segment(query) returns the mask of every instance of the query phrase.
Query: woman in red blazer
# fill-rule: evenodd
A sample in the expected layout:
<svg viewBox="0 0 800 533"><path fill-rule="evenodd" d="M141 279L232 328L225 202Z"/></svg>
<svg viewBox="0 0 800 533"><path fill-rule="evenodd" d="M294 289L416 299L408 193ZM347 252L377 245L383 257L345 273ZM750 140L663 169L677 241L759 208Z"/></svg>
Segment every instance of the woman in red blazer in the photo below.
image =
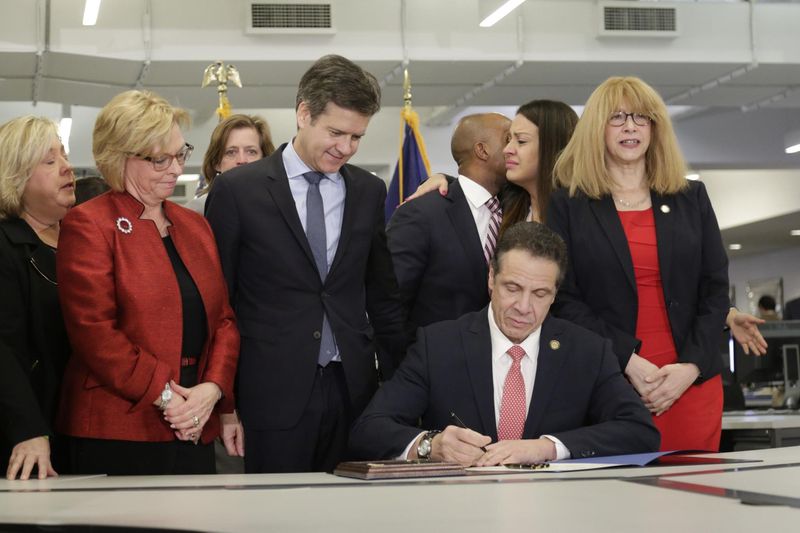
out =
<svg viewBox="0 0 800 533"><path fill-rule="evenodd" d="M192 150L180 131L188 122L187 113L147 91L127 91L113 98L99 113L92 138L95 163L113 190L73 209L63 221L57 264L60 297L73 353L66 370L58 425L63 432L74 437L73 465L75 473L104 473L112 475L214 473L213 439L219 434L218 412L233 413L233 383L240 341L229 302L214 239L203 217L168 200Z"/></svg>

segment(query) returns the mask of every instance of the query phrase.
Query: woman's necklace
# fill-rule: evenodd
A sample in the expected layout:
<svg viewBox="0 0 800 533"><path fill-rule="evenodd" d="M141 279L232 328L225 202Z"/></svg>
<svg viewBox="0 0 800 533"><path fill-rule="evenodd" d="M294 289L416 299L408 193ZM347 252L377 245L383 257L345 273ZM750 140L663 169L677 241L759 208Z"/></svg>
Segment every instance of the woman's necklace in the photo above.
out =
<svg viewBox="0 0 800 533"><path fill-rule="evenodd" d="M620 205L628 209L632 209L640 206L646 203L649 199L649 195L647 195L642 198L638 200L629 202L617 197L612 195L615 201Z"/></svg>
<svg viewBox="0 0 800 533"><path fill-rule="evenodd" d="M57 248L58 244L58 239L60 231L60 221L49 224L40 220L26 210L23 213L22 217L35 232L41 241L52 248Z"/></svg>

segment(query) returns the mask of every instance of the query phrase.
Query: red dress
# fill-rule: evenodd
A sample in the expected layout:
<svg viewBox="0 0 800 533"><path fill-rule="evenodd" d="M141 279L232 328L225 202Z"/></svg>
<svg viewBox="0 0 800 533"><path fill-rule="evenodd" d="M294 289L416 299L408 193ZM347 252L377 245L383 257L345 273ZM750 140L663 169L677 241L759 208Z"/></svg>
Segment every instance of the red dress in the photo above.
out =
<svg viewBox="0 0 800 533"><path fill-rule="evenodd" d="M677 354L666 309L659 264L654 217L652 209L638 211L618 211L630 249L638 294L638 314L635 336L643 342L639 355L659 367L678 362ZM717 375L699 385L692 385L684 393L666 412L653 419L661 434L661 450L698 450L719 451L723 397L721 376Z"/></svg>

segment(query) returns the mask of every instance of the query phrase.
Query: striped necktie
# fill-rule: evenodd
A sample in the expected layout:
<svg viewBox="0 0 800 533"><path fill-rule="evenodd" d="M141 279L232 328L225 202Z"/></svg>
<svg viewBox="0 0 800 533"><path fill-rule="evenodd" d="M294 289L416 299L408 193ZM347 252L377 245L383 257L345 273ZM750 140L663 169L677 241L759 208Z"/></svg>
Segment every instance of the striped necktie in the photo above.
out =
<svg viewBox="0 0 800 533"><path fill-rule="evenodd" d="M499 233L500 226L502 221L502 208L500 207L500 203L497 197L493 195L485 204L491 213L491 217L489 222L488 231L485 242L484 253L487 265L490 263L496 249Z"/></svg>

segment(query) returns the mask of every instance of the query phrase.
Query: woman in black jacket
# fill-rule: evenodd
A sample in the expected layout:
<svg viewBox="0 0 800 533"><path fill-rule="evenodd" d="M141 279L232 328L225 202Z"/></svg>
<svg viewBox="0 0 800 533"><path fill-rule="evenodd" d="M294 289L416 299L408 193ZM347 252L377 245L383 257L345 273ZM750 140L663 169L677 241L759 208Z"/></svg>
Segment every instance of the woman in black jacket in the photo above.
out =
<svg viewBox="0 0 800 533"><path fill-rule="evenodd" d="M58 300L55 264L60 222L74 202L74 175L65 153L54 122L42 117L26 116L14 119L0 126L0 265L0 392L0 468L4 468L9 479L28 479L35 466L41 479L56 474L56 469L65 464L63 443L53 432L52 428L63 372L70 351Z"/></svg>

